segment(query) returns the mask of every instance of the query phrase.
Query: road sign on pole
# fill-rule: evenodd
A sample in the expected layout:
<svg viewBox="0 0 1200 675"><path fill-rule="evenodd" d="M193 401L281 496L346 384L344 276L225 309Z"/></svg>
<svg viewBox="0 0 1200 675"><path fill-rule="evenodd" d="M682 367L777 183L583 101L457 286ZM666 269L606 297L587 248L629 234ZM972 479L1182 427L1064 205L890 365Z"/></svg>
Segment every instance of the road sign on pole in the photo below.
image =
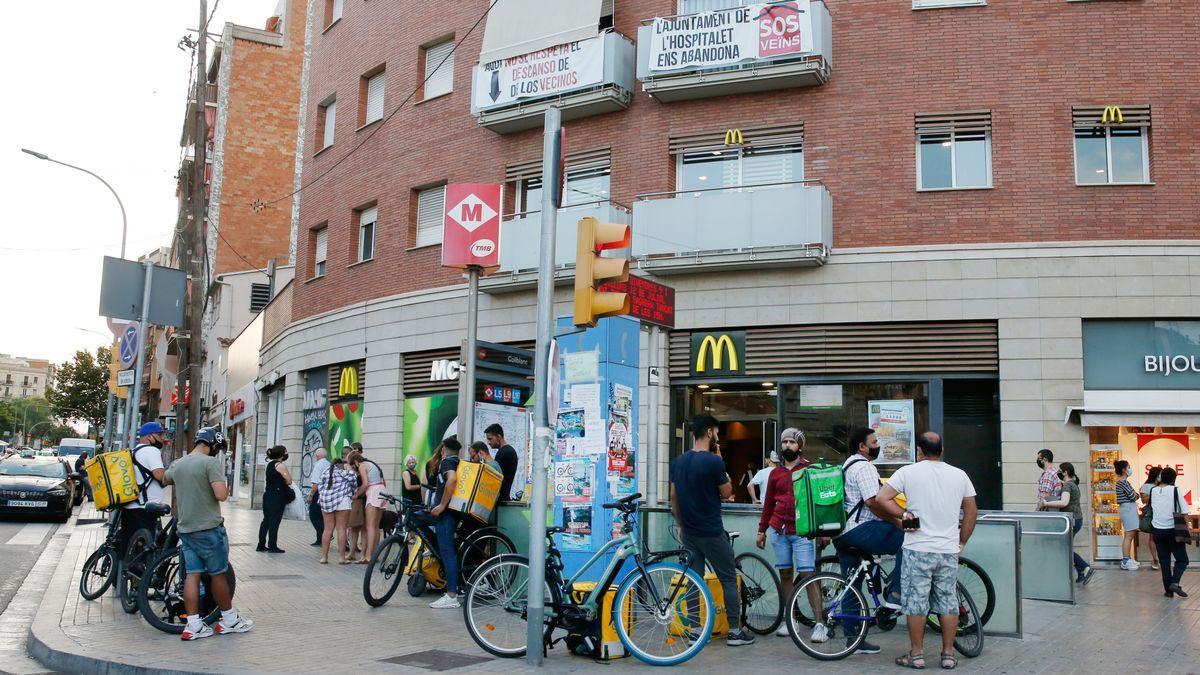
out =
<svg viewBox="0 0 1200 675"><path fill-rule="evenodd" d="M128 324L121 335L119 346L119 358L122 368L128 369L133 365L136 358L138 347L138 328L136 324ZM123 385L118 382L119 387L128 385Z"/></svg>
<svg viewBox="0 0 1200 675"><path fill-rule="evenodd" d="M134 384L135 376L135 371L132 369L117 371L117 382L118 386L130 386Z"/></svg>

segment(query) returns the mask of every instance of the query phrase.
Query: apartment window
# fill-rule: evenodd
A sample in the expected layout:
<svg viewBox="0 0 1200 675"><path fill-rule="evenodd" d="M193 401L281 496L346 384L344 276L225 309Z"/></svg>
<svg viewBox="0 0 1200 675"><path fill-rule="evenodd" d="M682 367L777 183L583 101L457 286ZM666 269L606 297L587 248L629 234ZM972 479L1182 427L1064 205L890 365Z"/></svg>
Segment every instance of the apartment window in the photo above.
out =
<svg viewBox="0 0 1200 675"><path fill-rule="evenodd" d="M384 111L385 75L382 65L370 74L362 76L360 87L360 97L361 103L359 127L370 124L383 118Z"/></svg>
<svg viewBox="0 0 1200 675"><path fill-rule="evenodd" d="M36 375L33 380L35 385L38 383L38 378Z"/></svg>
<svg viewBox="0 0 1200 675"><path fill-rule="evenodd" d="M610 179L611 169L607 166L577 169L568 169L564 186L561 206L565 208L578 205L609 200ZM542 176L538 176L522 179L518 184L518 193L517 212L537 212L541 210L542 198Z"/></svg>
<svg viewBox="0 0 1200 675"><path fill-rule="evenodd" d="M377 218L377 207L371 207L358 212L358 261L363 262L373 259L375 247L375 237Z"/></svg>
<svg viewBox="0 0 1200 675"><path fill-rule="evenodd" d="M991 188L991 158L990 147L991 111L967 111L943 113L920 113L915 116L917 176L917 189L927 190Z"/></svg>
<svg viewBox="0 0 1200 675"><path fill-rule="evenodd" d="M1076 107L1073 111L1074 145L1076 183L1082 185L1125 184L1142 184L1150 182L1149 171L1148 138L1151 122L1149 106Z"/></svg>
<svg viewBox="0 0 1200 675"><path fill-rule="evenodd" d="M444 41L424 48L424 80L422 100L426 100L450 93L453 88L453 80L455 41L451 38Z"/></svg>
<svg viewBox="0 0 1200 675"><path fill-rule="evenodd" d="M316 126L318 135L316 146L319 148L318 152L327 148L333 144L334 140L336 113L336 95L331 95L319 104L317 114L317 122Z"/></svg>
<svg viewBox="0 0 1200 675"><path fill-rule="evenodd" d="M672 139L670 143L671 152L676 155L676 182L678 191L707 190L718 188L742 189L746 188L763 189L781 187L804 180L803 159L803 123L767 128L740 130Z"/></svg>
<svg viewBox="0 0 1200 675"><path fill-rule="evenodd" d="M946 8L976 6L984 6L987 4L986 0L912 0L912 9L923 9Z"/></svg>
<svg viewBox="0 0 1200 675"><path fill-rule="evenodd" d="M343 0L325 0L325 26L327 27L331 25L342 18L343 8Z"/></svg>
<svg viewBox="0 0 1200 675"><path fill-rule="evenodd" d="M322 226L312 230L312 234L314 242L313 265L313 278L323 277L326 272L328 245L328 226Z"/></svg>
<svg viewBox="0 0 1200 675"><path fill-rule="evenodd" d="M420 247L441 244L445 204L445 185L418 191L416 229L413 247Z"/></svg>
<svg viewBox="0 0 1200 675"><path fill-rule="evenodd" d="M23 379L23 386L29 386L30 382L29 376L25 376Z"/></svg>
<svg viewBox="0 0 1200 675"><path fill-rule="evenodd" d="M263 310L269 304L271 297L271 287L269 283L252 283L250 290L250 312L257 313Z"/></svg>

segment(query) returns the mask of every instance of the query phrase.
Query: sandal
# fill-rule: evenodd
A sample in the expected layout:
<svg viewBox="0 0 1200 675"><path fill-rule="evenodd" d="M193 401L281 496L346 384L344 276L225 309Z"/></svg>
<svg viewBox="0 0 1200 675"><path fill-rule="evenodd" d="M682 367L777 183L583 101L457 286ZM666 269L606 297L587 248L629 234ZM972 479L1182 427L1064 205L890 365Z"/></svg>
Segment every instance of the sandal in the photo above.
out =
<svg viewBox="0 0 1200 675"><path fill-rule="evenodd" d="M349 560L346 560L342 559L344 560L339 560L339 565L346 565L353 564L353 561Z"/></svg>
<svg viewBox="0 0 1200 675"><path fill-rule="evenodd" d="M326 559L319 559L319 564L323 564L324 565L328 564L328 560Z"/></svg>
<svg viewBox="0 0 1200 675"><path fill-rule="evenodd" d="M895 663L897 666L914 669L923 669L926 667L923 652L914 654L912 653L907 653L895 659Z"/></svg>
<svg viewBox="0 0 1200 675"><path fill-rule="evenodd" d="M952 654L943 652L940 656L940 664L942 669L947 669L947 670L956 668L958 664L958 659Z"/></svg>
<svg viewBox="0 0 1200 675"><path fill-rule="evenodd" d="M361 558L359 559L354 561L354 564L368 564L369 560L365 558Z"/></svg>

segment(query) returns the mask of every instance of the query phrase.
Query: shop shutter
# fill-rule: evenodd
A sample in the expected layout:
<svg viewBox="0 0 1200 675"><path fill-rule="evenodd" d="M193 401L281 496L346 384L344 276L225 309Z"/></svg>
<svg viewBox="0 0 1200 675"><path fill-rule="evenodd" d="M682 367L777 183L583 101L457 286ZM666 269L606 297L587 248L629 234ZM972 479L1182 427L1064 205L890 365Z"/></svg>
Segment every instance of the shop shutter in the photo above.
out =
<svg viewBox="0 0 1200 675"><path fill-rule="evenodd" d="M776 377L810 375L874 375L892 373L998 373L998 331L996 322L975 322L872 323L746 328L745 375L749 377ZM673 331L670 337L669 372L672 379L690 378L690 331Z"/></svg>
<svg viewBox="0 0 1200 675"><path fill-rule="evenodd" d="M346 363L334 365L328 367L328 386L327 391L330 399L338 399L337 395L339 388L340 375L343 368L349 365L353 365L357 371L359 393L357 397L349 397L352 398L364 398L364 394L367 384L365 366L365 360L361 360L353 364L346 364Z"/></svg>
<svg viewBox="0 0 1200 675"><path fill-rule="evenodd" d="M418 197L416 234L413 246L417 247L440 244L442 240L442 236L445 202L445 185L420 191Z"/></svg>
<svg viewBox="0 0 1200 675"><path fill-rule="evenodd" d="M453 76L455 57L455 43L453 39L425 48L425 66L424 99L430 98L451 92L453 88Z"/></svg>
<svg viewBox="0 0 1200 675"><path fill-rule="evenodd" d="M723 150L729 146L724 145L728 129L740 129L744 145L759 148L782 145L803 143L804 122L797 122L788 124L745 128L731 127L717 131L671 137L669 141L669 152L674 155L689 152Z"/></svg>
<svg viewBox="0 0 1200 675"><path fill-rule="evenodd" d="M367 84L367 96L365 118L365 123L369 123L381 119L384 113L385 76L385 72L380 72L369 78Z"/></svg>
<svg viewBox="0 0 1200 675"><path fill-rule="evenodd" d="M969 111L933 113L916 113L915 118L915 130L917 135L956 133L970 133L991 132L992 118L990 109Z"/></svg>
<svg viewBox="0 0 1200 675"><path fill-rule="evenodd" d="M1122 121L1105 123L1103 120L1105 109L1110 106L1077 106L1072 108L1072 123L1075 128L1086 128L1100 126L1135 127L1151 127L1151 105L1122 105L1117 107L1120 111Z"/></svg>

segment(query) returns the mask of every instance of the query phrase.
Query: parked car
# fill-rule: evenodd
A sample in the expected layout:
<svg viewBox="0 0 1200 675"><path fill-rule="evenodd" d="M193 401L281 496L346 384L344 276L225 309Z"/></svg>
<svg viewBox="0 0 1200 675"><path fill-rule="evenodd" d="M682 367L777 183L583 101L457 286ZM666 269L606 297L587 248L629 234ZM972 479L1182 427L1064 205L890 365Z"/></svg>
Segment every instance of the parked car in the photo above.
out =
<svg viewBox="0 0 1200 675"><path fill-rule="evenodd" d="M72 469L59 458L8 457L0 461L0 514L9 515L19 514L24 516L41 515L50 516L64 523L70 518L77 493L80 489Z"/></svg>

